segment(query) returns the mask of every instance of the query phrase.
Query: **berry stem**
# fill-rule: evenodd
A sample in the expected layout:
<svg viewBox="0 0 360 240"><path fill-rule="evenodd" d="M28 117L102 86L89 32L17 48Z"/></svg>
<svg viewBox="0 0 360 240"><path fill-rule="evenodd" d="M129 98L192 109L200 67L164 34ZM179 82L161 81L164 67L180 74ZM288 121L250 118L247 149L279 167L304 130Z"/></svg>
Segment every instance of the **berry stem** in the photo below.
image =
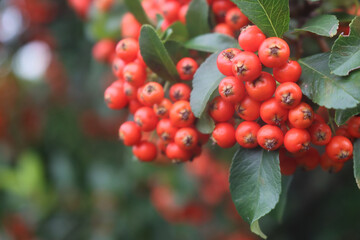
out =
<svg viewBox="0 0 360 240"><path fill-rule="evenodd" d="M329 122L328 122L333 134L334 136L335 134L335 125L334 120L330 113L330 110L326 110L328 111L329 118Z"/></svg>

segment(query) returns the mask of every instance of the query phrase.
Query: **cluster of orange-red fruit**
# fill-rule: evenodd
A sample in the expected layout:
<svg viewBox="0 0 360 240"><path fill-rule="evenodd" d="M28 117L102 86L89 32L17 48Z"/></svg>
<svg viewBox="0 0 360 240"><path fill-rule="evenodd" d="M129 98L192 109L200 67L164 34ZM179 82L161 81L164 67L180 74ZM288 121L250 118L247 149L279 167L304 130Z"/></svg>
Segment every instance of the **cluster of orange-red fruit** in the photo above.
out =
<svg viewBox="0 0 360 240"><path fill-rule="evenodd" d="M275 37L267 38L256 25L251 25L242 29L238 39L239 44L243 51L236 48L225 49L218 55L217 64L219 71L226 76L219 84L219 96L214 98L210 105L209 114L217 123L211 137L223 148L232 147L237 141L243 148L254 148L260 146L269 151L280 149L280 162L282 173L286 175L292 175L299 165L308 170L312 170L320 164L324 169L338 171L342 168L344 162L352 158L353 148L351 138L360 138L360 117L354 117L349 120L346 133L339 132L332 137L332 130L322 117L314 112L311 106L303 100L301 88L296 84L301 75L301 66L295 61L289 60L290 52L288 44L282 39ZM242 121L235 130L233 119L234 112ZM311 146L325 146L325 152L321 158L318 151L319 147L315 148ZM273 74L263 71L263 66L272 70Z"/></svg>
<svg viewBox="0 0 360 240"><path fill-rule="evenodd" d="M151 161L161 154L177 162L190 160L201 153L201 146L208 141L210 135L200 133L195 126L196 119L193 114L189 103L191 88L189 83L198 67L197 62L191 58L183 58L176 65L181 82L173 84L169 89L164 90L161 84L151 80L151 73L144 62L140 53L138 40L141 26L131 13L126 13L122 19L121 26L124 39L117 43L107 39L98 42L93 49L93 55L95 59L104 62L112 63L114 75L119 79L105 90L105 99L110 109L121 109L127 107L134 116L134 121L127 121L120 126L119 135L125 145L133 147L133 153L141 161ZM170 1L146 0L141 3L150 20L156 21L156 14L161 14L164 18L162 25L163 30L176 21L186 22L186 15L190 0ZM219 24L223 24L221 29L232 29L226 33L233 36L235 30L247 25L248 20L235 5L228 0L209 1Z"/></svg>

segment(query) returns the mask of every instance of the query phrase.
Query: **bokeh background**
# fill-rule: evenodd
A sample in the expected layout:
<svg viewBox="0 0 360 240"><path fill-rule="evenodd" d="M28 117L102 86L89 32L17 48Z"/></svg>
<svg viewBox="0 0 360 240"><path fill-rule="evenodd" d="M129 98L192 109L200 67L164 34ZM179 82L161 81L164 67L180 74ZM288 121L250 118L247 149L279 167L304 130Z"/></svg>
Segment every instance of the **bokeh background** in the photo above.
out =
<svg viewBox="0 0 360 240"><path fill-rule="evenodd" d="M115 1L109 11L103 12L100 6L91 1L59 0L0 0L0 240L76 240L84 239L99 240L122 239L130 240L157 239L207 239L246 240L257 239L238 215L232 203L228 188L228 171L234 149L222 151L212 145L199 157L191 163L177 165L140 163L132 156L131 149L123 146L118 140L117 129L128 117L126 112L108 110L103 100L104 89L114 80L109 66L95 61L92 56L92 46L99 40L105 38L120 39L120 20L126 9L122 1ZM260 223L270 239L289 239L360 240L360 192L357 188L352 173L352 163L348 162L340 173L332 174L319 170L308 172L299 170L291 180L287 203L284 207L284 215L272 214ZM81 11L80 3L86 4L87 12Z"/></svg>

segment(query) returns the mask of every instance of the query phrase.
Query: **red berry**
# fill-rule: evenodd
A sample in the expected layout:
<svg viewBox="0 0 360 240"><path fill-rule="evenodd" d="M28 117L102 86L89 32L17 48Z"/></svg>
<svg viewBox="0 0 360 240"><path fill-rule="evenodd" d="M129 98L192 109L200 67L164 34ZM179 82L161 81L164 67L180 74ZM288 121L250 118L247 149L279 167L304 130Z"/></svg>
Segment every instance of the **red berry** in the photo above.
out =
<svg viewBox="0 0 360 240"><path fill-rule="evenodd" d="M97 61L102 62L107 62L105 63L111 62L113 54L114 54L116 44L113 40L109 39L105 39L98 41L93 47L92 52L93 56Z"/></svg>
<svg viewBox="0 0 360 240"><path fill-rule="evenodd" d="M284 140L284 145L287 150L288 151L292 153L303 152L307 151L309 149L310 145L311 138L309 132L304 129L291 128L285 135Z"/></svg>
<svg viewBox="0 0 360 240"><path fill-rule="evenodd" d="M195 118L191 110L190 102L181 100L174 103L170 110L170 114L169 116L172 124L177 127L188 127L192 125L195 120Z"/></svg>
<svg viewBox="0 0 360 240"><path fill-rule="evenodd" d="M185 162L190 160L192 156L192 155L191 151L185 150L179 147L176 143L172 142L173 143L169 143L166 148L166 156L176 162Z"/></svg>
<svg viewBox="0 0 360 240"><path fill-rule="evenodd" d="M311 142L316 145L326 145L331 139L332 134L331 129L326 123L315 123L309 128L309 132L311 137Z"/></svg>
<svg viewBox="0 0 360 240"><path fill-rule="evenodd" d="M245 121L241 123L240 123L236 130L236 134L235 134L237 142L239 143L239 145L245 148L254 148L258 145L257 138L257 133L260 128L260 125L255 122L249 121Z"/></svg>
<svg viewBox="0 0 360 240"><path fill-rule="evenodd" d="M303 102L299 104L296 107L289 110L289 116L288 114L289 122L296 128L306 128L310 127L313 121L314 117L314 113L312 108L307 104Z"/></svg>
<svg viewBox="0 0 360 240"><path fill-rule="evenodd" d="M245 90L244 84L240 81L238 80L234 77L226 77L220 82L219 87L219 93L220 95L224 100L235 104L236 103L242 100L245 96L246 95Z"/></svg>
<svg viewBox="0 0 360 240"><path fill-rule="evenodd" d="M106 89L104 94L104 98L106 102L108 107L111 109L118 110L124 108L128 103L128 99L125 94L124 91L124 85L122 81L120 80L118 80L113 83Z"/></svg>
<svg viewBox="0 0 360 240"><path fill-rule="evenodd" d="M172 125L170 119L161 119L158 123L156 129L157 134L162 141L166 143L168 143L174 140L176 132L178 131L178 128Z"/></svg>
<svg viewBox="0 0 360 240"><path fill-rule="evenodd" d="M217 124L216 124L215 128L212 134L212 139L222 148L229 148L233 146L236 142L235 135L235 131L234 126L229 123L219 123Z"/></svg>
<svg viewBox="0 0 360 240"><path fill-rule="evenodd" d="M260 117L260 106L261 106L260 102L254 100L248 96L246 96L241 102L236 105L235 106L235 110L238 116L247 121L253 121Z"/></svg>
<svg viewBox="0 0 360 240"><path fill-rule="evenodd" d="M156 115L160 118L167 118L169 117L169 113L172 106L172 104L170 100L166 98L164 98L160 103L156 104L153 105L153 108Z"/></svg>
<svg viewBox="0 0 360 240"><path fill-rule="evenodd" d="M127 121L120 126L119 131L119 136L122 141L123 141L124 145L128 146L132 146L140 142L141 138L141 132L140 128L136 123L131 121Z"/></svg>
<svg viewBox="0 0 360 240"><path fill-rule="evenodd" d="M259 59L257 55L252 52L245 51L237 54L234 59L233 62L232 70L235 77L241 81L253 81L260 76L262 69L262 67Z"/></svg>
<svg viewBox="0 0 360 240"><path fill-rule="evenodd" d="M293 108L298 105L301 101L302 97L302 93L301 89L296 83L290 82L285 82L287 83L283 83L278 86L275 92L275 98L280 104L283 108L287 108L288 109Z"/></svg>
<svg viewBox="0 0 360 240"><path fill-rule="evenodd" d="M238 7L233 7L235 8L232 8L226 12L225 19L226 24L233 30L235 31L240 29L249 23L249 22L248 18L244 15Z"/></svg>
<svg viewBox="0 0 360 240"><path fill-rule="evenodd" d="M132 149L133 153L140 161L147 162L155 160L155 159L157 155L157 149L155 145L155 144L152 143L147 141L143 141L135 145L134 145Z"/></svg>
<svg viewBox="0 0 360 240"><path fill-rule="evenodd" d="M217 58L217 66L219 71L223 74L227 76L233 76L232 67L234 59L237 54L241 52L241 50L234 48L230 48L226 49L221 52L220 53Z"/></svg>
<svg viewBox="0 0 360 240"><path fill-rule="evenodd" d="M174 141L179 147L185 150L191 150L195 148L197 146L198 142L198 135L196 130L192 128L180 128L176 133Z"/></svg>
<svg viewBox="0 0 360 240"><path fill-rule="evenodd" d="M135 60L137 58L137 54L139 49L139 46L138 41L132 38L125 38L118 42L118 43L116 46L116 53L118 57L119 57L126 62L130 62Z"/></svg>
<svg viewBox="0 0 360 240"><path fill-rule="evenodd" d="M352 157L353 151L353 146L351 142L348 138L341 136L334 136L331 140L326 146L326 153L333 161L338 162L344 162L348 160Z"/></svg>
<svg viewBox="0 0 360 240"><path fill-rule="evenodd" d="M170 87L169 94L170 99L174 102L181 100L189 101L190 99L191 88L187 85L183 83L177 83Z"/></svg>
<svg viewBox="0 0 360 240"><path fill-rule="evenodd" d="M245 82L245 84L246 90L249 96L253 99L260 102L263 101L270 99L274 94L276 87L276 82L272 75L266 72L261 72L261 74L258 78L251 82Z"/></svg>
<svg viewBox="0 0 360 240"><path fill-rule="evenodd" d="M273 74L276 80L281 83L288 82L297 82L299 79L301 75L302 71L300 64L296 61L289 60L288 62L281 66L273 69Z"/></svg>
<svg viewBox="0 0 360 240"><path fill-rule="evenodd" d="M257 140L259 145L263 148L269 151L272 151L278 149L283 143L283 137L284 139L283 133L280 128L272 125L265 125L259 129L257 133Z"/></svg>
<svg viewBox="0 0 360 240"><path fill-rule="evenodd" d="M179 74L181 80L187 80L185 81L192 80L195 73L198 68L198 65L194 59L186 57L186 58L181 59L177 64L176 67Z"/></svg>
<svg viewBox="0 0 360 240"><path fill-rule="evenodd" d="M161 102L164 98L164 91L162 85L156 82L150 82L146 84L145 84L142 90L142 95L144 102L148 103L149 105L153 105Z"/></svg>
<svg viewBox="0 0 360 240"><path fill-rule="evenodd" d="M279 125L280 125L286 121L288 117L288 110L282 107L280 103L274 98L272 98L262 103L260 109L260 115L263 121L268 124Z"/></svg>
<svg viewBox="0 0 360 240"><path fill-rule="evenodd" d="M148 107L142 107L136 111L134 115L134 121L140 126L141 130L147 132L152 131L156 128L158 121L158 119L155 113L152 108Z"/></svg>
<svg viewBox="0 0 360 240"><path fill-rule="evenodd" d="M266 37L259 28L255 25L250 25L243 29L242 30L238 38L238 40L240 47L246 51L254 52L258 51L259 48L261 44L266 38Z"/></svg>
<svg viewBox="0 0 360 240"><path fill-rule="evenodd" d="M290 55L290 50L288 44L283 40L277 37L272 37L265 39L260 46L258 53L261 63L265 65L266 67L273 68L280 67L287 63L288 59Z"/></svg>
<svg viewBox="0 0 360 240"><path fill-rule="evenodd" d="M348 122L348 132L352 137L356 138L360 138L360 116L353 116Z"/></svg>
<svg viewBox="0 0 360 240"><path fill-rule="evenodd" d="M229 102L224 100L222 97L218 96L214 98L210 104L209 111L210 116L217 122L225 122L231 119L234 114L235 110L235 109L233 104Z"/></svg>
<svg viewBox="0 0 360 240"><path fill-rule="evenodd" d="M147 76L145 68L139 64L134 62L133 62L126 65L123 70L123 79L127 82L136 87L140 87L141 86L145 83Z"/></svg>

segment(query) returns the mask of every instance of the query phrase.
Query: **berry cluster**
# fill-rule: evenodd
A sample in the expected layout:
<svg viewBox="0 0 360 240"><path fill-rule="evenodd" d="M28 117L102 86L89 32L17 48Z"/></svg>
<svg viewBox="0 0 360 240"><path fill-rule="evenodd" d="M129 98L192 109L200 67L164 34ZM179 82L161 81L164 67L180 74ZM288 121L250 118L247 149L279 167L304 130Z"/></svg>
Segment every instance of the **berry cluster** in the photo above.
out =
<svg viewBox="0 0 360 240"><path fill-rule="evenodd" d="M168 97L165 97L167 89L164 90L163 85L158 82L146 80L152 76L148 71L139 51L139 45L138 41L132 38L125 38L118 43L115 50L116 56L113 61L113 73L119 78L107 88L104 96L109 108L114 109L121 109L128 106L131 114L132 112L134 121L127 121L120 126L119 133L120 139L128 146L133 146L133 152L136 157L143 161L153 161L158 155L158 148L170 159L178 161L186 161L191 159L201 152L200 146L208 141L209 136L202 134L194 127L195 119L189 103L191 88L185 82L191 80L198 67L197 62L191 58L184 58L179 61L176 66L182 83L176 83L171 86L168 91Z"/></svg>
<svg viewBox="0 0 360 240"><path fill-rule="evenodd" d="M331 128L320 115L316 114L311 106L304 101L300 87L296 83L301 75L301 66L295 61L289 60L290 52L288 44L282 39L275 37L267 38L256 25L250 25L242 29L238 39L239 44L243 51L236 48L225 49L218 55L217 64L219 71L226 76L219 84L219 96L214 98L210 105L209 114L217 124L212 134L212 138L220 147L227 148L232 147L237 141L243 148L254 148L260 146L269 151L280 150L280 158L282 173L291 176L298 164L309 170L313 169L320 163L323 168L327 170L334 168L334 170L341 169L343 163L352 157L353 147L349 137L360 137L360 117L354 117L349 121L347 134L338 133L333 138ZM234 112L242 121L235 130L233 118ZM319 147L315 148L310 145L321 146L326 146L325 154L321 157L318 152ZM273 75L262 70L263 64L268 70L272 69Z"/></svg>
<svg viewBox="0 0 360 240"><path fill-rule="evenodd" d="M118 79L105 90L104 98L109 108L117 110L127 107L133 116L133 121L127 121L120 126L119 133L120 139L128 146L132 146L134 155L141 161L152 161L162 154L176 162L181 162L190 160L201 153L201 146L208 142L210 135L201 133L195 128L196 119L193 114L189 103L191 88L190 83L198 67L198 63L192 58L187 57L180 60L176 65L181 81L168 87L154 79L152 74L141 57L138 41L141 25L130 12L123 16L121 24L123 39L116 44L112 40L104 39L98 42L93 49L93 57L99 61L112 64L113 73ZM169 1L145 0L141 3L145 12L152 21L156 22L156 15L160 14L164 18L161 27L163 31L171 24L176 21L186 22L186 15L190 1L186 0ZM235 5L228 0L217 0L215 1L208 1L219 24L215 27L214 31L234 36L235 31L248 24L248 20Z"/></svg>

